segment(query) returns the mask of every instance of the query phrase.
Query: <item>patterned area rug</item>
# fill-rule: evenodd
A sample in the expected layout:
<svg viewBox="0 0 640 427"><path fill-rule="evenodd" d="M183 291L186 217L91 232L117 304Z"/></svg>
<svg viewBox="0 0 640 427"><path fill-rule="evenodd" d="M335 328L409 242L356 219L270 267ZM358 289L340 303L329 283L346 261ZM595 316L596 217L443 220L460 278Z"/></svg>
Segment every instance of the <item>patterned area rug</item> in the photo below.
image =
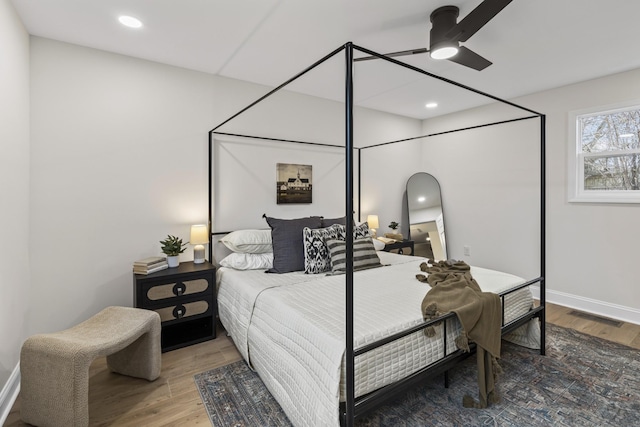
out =
<svg viewBox="0 0 640 427"><path fill-rule="evenodd" d="M468 409L462 407L462 399L465 393L477 397L476 358L471 356L450 374L450 387L445 389L440 376L409 392L356 423L357 427L428 426L640 426L640 351L553 325L547 325L547 356L541 356L535 351L503 342L501 365L504 371L498 381L498 387L502 400L486 409ZM243 427L266 426L291 426L290 422L256 374L249 370L243 360L229 365L196 375L195 380L213 425Z"/></svg>

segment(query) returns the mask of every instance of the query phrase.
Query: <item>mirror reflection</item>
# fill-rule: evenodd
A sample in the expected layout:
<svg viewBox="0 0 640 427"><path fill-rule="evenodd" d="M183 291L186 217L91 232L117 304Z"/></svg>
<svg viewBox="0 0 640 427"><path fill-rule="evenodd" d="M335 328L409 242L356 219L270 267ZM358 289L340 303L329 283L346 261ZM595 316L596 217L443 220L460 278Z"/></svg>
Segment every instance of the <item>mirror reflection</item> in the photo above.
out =
<svg viewBox="0 0 640 427"><path fill-rule="evenodd" d="M438 261L447 259L445 232L440 186L437 180L430 174L421 172L411 176L407 182L407 199L410 237L415 243L415 255L426 257Z"/></svg>

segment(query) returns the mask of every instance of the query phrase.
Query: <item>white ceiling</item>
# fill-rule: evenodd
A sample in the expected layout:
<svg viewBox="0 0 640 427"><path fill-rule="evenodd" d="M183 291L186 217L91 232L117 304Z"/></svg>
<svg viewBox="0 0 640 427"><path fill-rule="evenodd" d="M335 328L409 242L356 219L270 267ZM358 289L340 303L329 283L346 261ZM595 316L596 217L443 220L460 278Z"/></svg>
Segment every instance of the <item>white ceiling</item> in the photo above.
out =
<svg viewBox="0 0 640 427"><path fill-rule="evenodd" d="M428 45L429 14L438 7L451 4L460 7L460 20L482 1L475 0L11 0L30 34L205 72L275 87L348 41L380 53L424 47ZM434 61L424 54L398 59L425 70L505 99L640 67L638 18L640 14L640 0L514 0L463 45L492 61L493 65L479 72L448 61ZM378 60L356 63L355 99L358 105L422 119L486 103L488 98L460 96L460 90ZM339 55L291 86L291 90L337 100L344 99L343 55ZM144 22L144 27L137 30L124 27L116 20L122 14L135 16ZM426 101L436 101L440 106L432 111L423 108Z"/></svg>

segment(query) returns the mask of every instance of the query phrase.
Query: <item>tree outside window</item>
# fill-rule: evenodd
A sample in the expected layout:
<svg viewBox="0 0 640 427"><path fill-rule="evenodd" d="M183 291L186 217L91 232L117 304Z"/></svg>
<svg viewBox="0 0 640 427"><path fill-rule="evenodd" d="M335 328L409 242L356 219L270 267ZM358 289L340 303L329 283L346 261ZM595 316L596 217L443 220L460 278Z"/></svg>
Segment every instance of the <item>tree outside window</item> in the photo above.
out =
<svg viewBox="0 0 640 427"><path fill-rule="evenodd" d="M581 131L580 140L584 161L584 191L617 191L640 190L640 153L637 152L640 147L640 109L635 109L605 114L583 116L579 118Z"/></svg>
<svg viewBox="0 0 640 427"><path fill-rule="evenodd" d="M574 185L571 201L604 202L640 202L640 106L634 106L605 111L591 112L584 114L575 114L576 126L574 162L570 161L576 176L575 182L569 185Z"/></svg>

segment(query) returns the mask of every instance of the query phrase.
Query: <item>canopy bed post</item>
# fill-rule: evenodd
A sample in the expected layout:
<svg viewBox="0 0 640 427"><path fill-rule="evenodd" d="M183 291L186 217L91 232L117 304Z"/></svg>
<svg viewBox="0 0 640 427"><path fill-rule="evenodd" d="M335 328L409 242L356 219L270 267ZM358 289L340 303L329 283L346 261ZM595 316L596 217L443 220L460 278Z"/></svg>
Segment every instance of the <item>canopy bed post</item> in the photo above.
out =
<svg viewBox="0 0 640 427"><path fill-rule="evenodd" d="M542 114L540 116L540 188L541 190L540 197L540 274L541 278L540 283L540 301L539 303L542 308L540 320L540 354L545 355L546 339L545 341L546 313L546 229L546 115Z"/></svg>
<svg viewBox="0 0 640 427"><path fill-rule="evenodd" d="M345 209L346 243L345 247L346 251L346 347L345 355L346 359L346 418L345 423L346 427L352 427L354 422L355 396L355 384L354 347L353 340L354 336L353 289L353 221L348 218L352 218L353 206L353 45L349 41L345 46L345 64L346 68L345 77L345 164L346 174Z"/></svg>
<svg viewBox="0 0 640 427"><path fill-rule="evenodd" d="M359 148L357 148L358 156L358 221L361 221L361 194L362 184L361 163L362 165L361 158L362 150Z"/></svg>
<svg viewBox="0 0 640 427"><path fill-rule="evenodd" d="M213 184L212 178L213 174L212 158L213 148L213 133L214 132L210 131L208 137L208 144L209 142L208 151L208 174L209 172L208 181L208 223L209 241L208 245L209 255L209 262L213 263L213 238L212 215L212 210L213 202L212 198Z"/></svg>

